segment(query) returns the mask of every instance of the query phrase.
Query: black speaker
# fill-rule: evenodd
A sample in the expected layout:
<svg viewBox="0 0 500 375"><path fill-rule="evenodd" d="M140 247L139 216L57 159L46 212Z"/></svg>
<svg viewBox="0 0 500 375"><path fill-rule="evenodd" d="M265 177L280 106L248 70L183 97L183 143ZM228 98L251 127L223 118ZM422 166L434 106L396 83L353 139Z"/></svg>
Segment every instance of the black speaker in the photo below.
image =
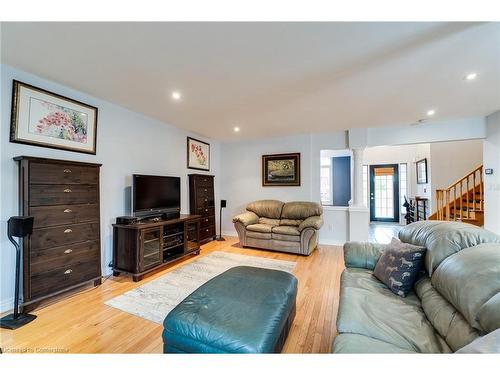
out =
<svg viewBox="0 0 500 375"><path fill-rule="evenodd" d="M31 235L33 231L33 226L34 218L30 216L12 216L8 221L8 236L22 238L28 235Z"/></svg>
<svg viewBox="0 0 500 375"><path fill-rule="evenodd" d="M32 234L34 218L29 216L16 216L9 218L8 223L7 221L8 226L7 230L9 239L16 249L15 289L14 294L14 309L13 313L5 316L0 319L0 328L16 329L34 320L37 316L30 314L19 313L20 271L20 262L21 252L20 243L16 242L13 237L23 238Z"/></svg>
<svg viewBox="0 0 500 375"><path fill-rule="evenodd" d="M216 238L217 241L225 241L225 240L222 236L222 232L221 234L222 228L222 209L226 207L227 201L225 200L221 200L220 205L219 228L219 234Z"/></svg>

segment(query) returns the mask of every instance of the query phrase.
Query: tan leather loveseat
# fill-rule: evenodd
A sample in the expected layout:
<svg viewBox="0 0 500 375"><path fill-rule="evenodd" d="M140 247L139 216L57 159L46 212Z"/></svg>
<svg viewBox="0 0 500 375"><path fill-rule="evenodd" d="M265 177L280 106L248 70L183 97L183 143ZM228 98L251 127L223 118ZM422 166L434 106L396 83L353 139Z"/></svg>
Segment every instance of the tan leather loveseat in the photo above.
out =
<svg viewBox="0 0 500 375"><path fill-rule="evenodd" d="M233 222L237 231L241 245L245 247L252 247L308 255L318 246L318 231L323 224L322 213L322 208L319 204L312 202L292 202L286 203L276 200L260 200L250 203L245 209L248 211L233 218Z"/></svg>

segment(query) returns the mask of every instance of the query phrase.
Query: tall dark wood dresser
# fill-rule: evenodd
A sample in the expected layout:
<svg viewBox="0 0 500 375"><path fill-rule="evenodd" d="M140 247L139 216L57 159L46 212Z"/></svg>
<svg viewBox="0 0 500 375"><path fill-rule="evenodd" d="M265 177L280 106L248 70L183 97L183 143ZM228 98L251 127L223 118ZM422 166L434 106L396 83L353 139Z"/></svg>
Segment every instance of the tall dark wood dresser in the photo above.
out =
<svg viewBox="0 0 500 375"><path fill-rule="evenodd" d="M215 239L216 234L215 229L215 210L214 187L214 176L201 174L189 174L190 209L190 213L201 215L200 224L200 242L206 242Z"/></svg>
<svg viewBox="0 0 500 375"><path fill-rule="evenodd" d="M100 219L99 178L100 164L96 164L21 156L14 158L19 164L20 214L34 217L34 233L23 242L24 292L23 310L30 311L45 299L92 282L97 286L101 281L100 242Z"/></svg>

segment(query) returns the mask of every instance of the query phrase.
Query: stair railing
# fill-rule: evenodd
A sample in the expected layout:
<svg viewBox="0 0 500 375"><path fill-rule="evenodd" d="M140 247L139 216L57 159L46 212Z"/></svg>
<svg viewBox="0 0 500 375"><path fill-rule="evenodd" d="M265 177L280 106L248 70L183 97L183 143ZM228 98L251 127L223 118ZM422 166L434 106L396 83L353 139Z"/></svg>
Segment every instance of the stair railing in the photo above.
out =
<svg viewBox="0 0 500 375"><path fill-rule="evenodd" d="M471 219L474 215L475 210L484 210L483 191L483 165L481 165L462 178L458 180L445 189L437 189L436 192L437 215L436 216L437 220L458 221L465 219ZM464 206L464 195L466 201Z"/></svg>

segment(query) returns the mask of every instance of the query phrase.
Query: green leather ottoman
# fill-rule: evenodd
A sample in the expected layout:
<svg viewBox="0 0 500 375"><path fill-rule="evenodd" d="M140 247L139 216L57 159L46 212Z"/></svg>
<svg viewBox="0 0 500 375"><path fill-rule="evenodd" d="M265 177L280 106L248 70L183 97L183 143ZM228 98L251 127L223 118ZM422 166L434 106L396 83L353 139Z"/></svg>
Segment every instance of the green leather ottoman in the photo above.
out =
<svg viewBox="0 0 500 375"><path fill-rule="evenodd" d="M163 341L164 345L164 353L276 353L281 351L294 318L297 289L297 279L288 272L251 267L239 266L230 269L202 285L185 299L168 314L164 321Z"/></svg>

